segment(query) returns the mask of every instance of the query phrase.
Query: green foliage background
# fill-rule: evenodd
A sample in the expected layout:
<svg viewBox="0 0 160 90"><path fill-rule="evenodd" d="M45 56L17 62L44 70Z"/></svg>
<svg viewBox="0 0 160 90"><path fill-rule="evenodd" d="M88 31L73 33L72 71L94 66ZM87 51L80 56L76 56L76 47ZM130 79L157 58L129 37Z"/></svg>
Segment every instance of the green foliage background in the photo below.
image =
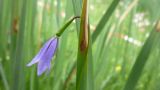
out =
<svg viewBox="0 0 160 90"><path fill-rule="evenodd" d="M160 16L159 6L160 2L159 0L89 0L88 11L89 9L89 18L91 37L92 41L89 53L93 54L88 56L91 61L87 65L91 65L93 72L91 72L93 77L90 83L95 83L93 84L88 84L96 90L160 90L160 62L159 58L160 54L160 23L158 23ZM36 74L36 65L29 68L25 66L36 54L44 43L60 29L70 17L74 16L81 15L82 0L0 0L0 90L76 90L76 69L78 46L78 40L80 20L76 20L76 22L70 25L60 38L60 41L57 52L52 61L51 71L39 77Z"/></svg>

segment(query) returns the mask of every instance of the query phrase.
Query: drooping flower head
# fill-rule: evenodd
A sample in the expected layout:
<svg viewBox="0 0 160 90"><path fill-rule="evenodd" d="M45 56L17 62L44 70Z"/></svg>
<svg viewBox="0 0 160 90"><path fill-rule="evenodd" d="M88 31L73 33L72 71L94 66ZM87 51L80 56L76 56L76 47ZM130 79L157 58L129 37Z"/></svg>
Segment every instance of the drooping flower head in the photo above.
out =
<svg viewBox="0 0 160 90"><path fill-rule="evenodd" d="M58 36L59 38L66 29L72 22L74 19L81 18L78 16L76 16L72 18L68 21L67 22L63 27L59 30L58 31L56 34L56 37L54 37L47 41L38 53L29 64L27 64L28 67L32 66L32 65L37 63L38 65L37 71L37 75L39 76L44 72L47 70L50 70L51 62L53 56L54 56L58 43Z"/></svg>
<svg viewBox="0 0 160 90"><path fill-rule="evenodd" d="M58 37L54 37L50 39L49 39L43 46L38 53L32 60L31 62L26 65L29 67L32 65L37 63L38 64L37 71L37 75L39 76L47 70L50 70L52 57L54 56L58 43Z"/></svg>

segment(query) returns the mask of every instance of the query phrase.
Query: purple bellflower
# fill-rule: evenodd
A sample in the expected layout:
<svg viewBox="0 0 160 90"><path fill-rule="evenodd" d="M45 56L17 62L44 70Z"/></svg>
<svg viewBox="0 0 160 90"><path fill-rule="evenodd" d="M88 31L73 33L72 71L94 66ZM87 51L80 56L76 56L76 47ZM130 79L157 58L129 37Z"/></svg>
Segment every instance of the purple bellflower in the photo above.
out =
<svg viewBox="0 0 160 90"><path fill-rule="evenodd" d="M54 56L58 43L58 37L53 37L47 41L40 50L37 55L33 58L31 62L27 64L28 67L32 66L32 65L37 63L38 64L37 71L37 75L39 76L47 70L49 71L50 70L52 57Z"/></svg>
<svg viewBox="0 0 160 90"><path fill-rule="evenodd" d="M76 16L72 18L68 21L67 22L56 34L56 37L54 37L48 40L40 50L38 53L32 60L29 64L27 64L28 67L32 66L32 65L37 63L38 64L37 71L37 75L39 76L47 70L49 71L51 66L50 64L51 64L52 57L54 56L56 49L58 45L58 36L59 38L66 29L72 22L74 19L81 18L78 16Z"/></svg>

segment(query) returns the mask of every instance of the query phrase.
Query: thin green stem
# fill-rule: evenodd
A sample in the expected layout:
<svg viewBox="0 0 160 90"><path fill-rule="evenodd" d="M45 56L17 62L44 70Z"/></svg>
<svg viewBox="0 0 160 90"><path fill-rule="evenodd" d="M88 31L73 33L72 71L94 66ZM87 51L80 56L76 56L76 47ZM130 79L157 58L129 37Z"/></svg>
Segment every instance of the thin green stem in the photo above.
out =
<svg viewBox="0 0 160 90"><path fill-rule="evenodd" d="M74 20L78 18L80 18L80 16L76 16L72 18L68 21L67 22L56 34L56 36L60 37L61 35L72 22Z"/></svg>

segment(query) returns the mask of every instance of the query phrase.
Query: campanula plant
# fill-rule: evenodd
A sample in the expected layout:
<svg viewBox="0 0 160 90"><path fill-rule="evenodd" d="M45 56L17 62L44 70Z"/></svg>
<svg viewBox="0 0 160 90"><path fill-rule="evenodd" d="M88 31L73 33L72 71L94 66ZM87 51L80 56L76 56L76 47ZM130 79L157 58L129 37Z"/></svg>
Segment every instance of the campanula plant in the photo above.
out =
<svg viewBox="0 0 160 90"><path fill-rule="evenodd" d="M72 18L57 32L59 33L55 34L57 35L53 37L48 40L43 46L38 53L32 60L32 61L27 64L28 67L32 66L32 65L37 63L38 64L37 69L37 75L39 76L43 74L44 72L48 70L49 71L51 66L51 62L52 58L55 54L58 44L59 38L66 29L71 23L74 19L79 18L81 17L77 16Z"/></svg>
<svg viewBox="0 0 160 90"><path fill-rule="evenodd" d="M58 37L53 37L49 40L48 40L40 50L38 53L29 64L26 65L29 66L30 66L36 63L38 64L37 71L37 75L39 76L44 72L47 70L50 70L51 62L53 56L54 56L58 43Z"/></svg>

